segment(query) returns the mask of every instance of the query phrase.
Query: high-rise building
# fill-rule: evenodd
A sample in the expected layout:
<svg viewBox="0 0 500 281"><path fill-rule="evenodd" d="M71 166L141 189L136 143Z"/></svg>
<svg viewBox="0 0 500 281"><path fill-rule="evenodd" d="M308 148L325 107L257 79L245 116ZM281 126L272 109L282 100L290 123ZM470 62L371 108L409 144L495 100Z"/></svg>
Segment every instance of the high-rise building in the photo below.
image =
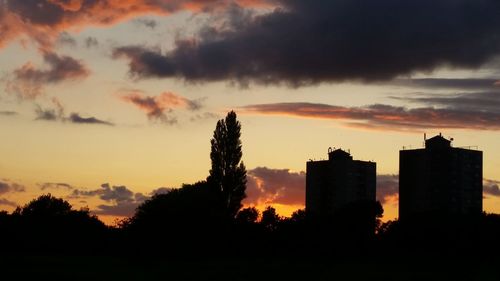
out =
<svg viewBox="0 0 500 281"><path fill-rule="evenodd" d="M314 161L307 162L306 185L306 211L308 215L325 217L330 216L340 209L347 206L351 203L363 201L371 201L375 202L376 190L376 163L357 160L353 160L352 156L346 151L339 149L334 150L330 148L328 152L328 160Z"/></svg>
<svg viewBox="0 0 500 281"><path fill-rule="evenodd" d="M400 150L399 185L399 219L404 219L420 214L436 214L443 215L452 214L467 215L480 214L482 210L482 151L465 148L452 147L451 143L453 139L449 140L440 135L425 140L425 149Z"/></svg>

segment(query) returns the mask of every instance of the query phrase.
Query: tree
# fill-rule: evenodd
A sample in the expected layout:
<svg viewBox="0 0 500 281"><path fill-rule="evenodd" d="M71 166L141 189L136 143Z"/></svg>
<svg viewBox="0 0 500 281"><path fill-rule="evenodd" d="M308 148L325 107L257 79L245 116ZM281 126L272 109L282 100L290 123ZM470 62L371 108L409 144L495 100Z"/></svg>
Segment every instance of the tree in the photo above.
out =
<svg viewBox="0 0 500 281"><path fill-rule="evenodd" d="M127 226L147 232L159 232L163 235L165 231L170 232L174 230L178 232L190 232L197 233L217 222L218 211L213 208L214 203L206 182L202 181L194 184L184 184L180 189L173 189L167 193L156 194L137 207L135 215L130 220Z"/></svg>
<svg viewBox="0 0 500 281"><path fill-rule="evenodd" d="M259 216L259 211L254 207L249 207L244 209L240 210L236 216L236 222L242 224L255 224Z"/></svg>
<svg viewBox="0 0 500 281"><path fill-rule="evenodd" d="M271 231L275 231L278 227L278 225L282 220L282 219L276 212L275 208L268 206L262 213L262 218L260 223L267 229Z"/></svg>
<svg viewBox="0 0 500 281"><path fill-rule="evenodd" d="M87 207L76 211L65 199L55 197L50 194L44 194L26 204L22 207L18 207L12 214L10 220L12 241L16 241L19 246L24 249L36 251L51 252L59 252L83 250L88 251L96 250L100 251L106 242L108 228L96 216L91 214Z"/></svg>
<svg viewBox="0 0 500 281"><path fill-rule="evenodd" d="M214 191L219 195L221 206L227 213L230 218L234 218L238 211L242 207L241 202L246 196L245 194L246 184L246 168L241 160L242 154L242 146L240 138L241 134L241 124L237 119L236 112L232 111L227 114L226 118L218 121L211 142L211 167L210 174L207 180Z"/></svg>

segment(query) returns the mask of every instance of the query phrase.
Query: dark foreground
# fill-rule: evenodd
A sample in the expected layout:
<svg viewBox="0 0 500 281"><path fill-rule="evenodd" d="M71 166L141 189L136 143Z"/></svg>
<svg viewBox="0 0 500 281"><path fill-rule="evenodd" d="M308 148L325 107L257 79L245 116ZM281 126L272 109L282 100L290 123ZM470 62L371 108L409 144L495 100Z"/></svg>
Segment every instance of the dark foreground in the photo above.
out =
<svg viewBox="0 0 500 281"><path fill-rule="evenodd" d="M395 256L377 259L364 257L343 259L339 258L331 259L296 257L265 258L265 252L262 258L239 258L233 259L223 258L201 260L197 259L167 260L160 257L156 258L147 258L139 257L129 258L94 256L13 256L0 258L2 280L73 280L260 280L406 280L488 280L495 281L500 280L500 274L499 259L487 259L480 257L470 257L466 259L458 259L451 257L399 258Z"/></svg>

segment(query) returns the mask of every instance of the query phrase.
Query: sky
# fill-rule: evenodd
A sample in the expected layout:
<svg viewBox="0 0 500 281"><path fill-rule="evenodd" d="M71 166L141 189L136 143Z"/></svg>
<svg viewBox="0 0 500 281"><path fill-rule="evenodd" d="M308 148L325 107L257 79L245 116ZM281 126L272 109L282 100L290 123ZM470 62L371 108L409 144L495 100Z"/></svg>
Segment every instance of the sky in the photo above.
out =
<svg viewBox="0 0 500 281"><path fill-rule="evenodd" d="M500 3L495 0L381 0L377 1L319 0L0 0L0 209L11 211L42 194L50 193L68 200L76 208L87 207L107 223L132 215L136 207L154 194L206 179L210 166L210 140L217 121L233 109L242 123L243 160L247 168L247 206L265 207L272 204L284 217L304 206L306 161L326 159L329 146L349 150L355 159L377 162L377 197L384 205L384 221L397 218L399 149L422 148L425 132L429 137L441 133L457 146L483 150L484 211L500 214L500 56Z"/></svg>

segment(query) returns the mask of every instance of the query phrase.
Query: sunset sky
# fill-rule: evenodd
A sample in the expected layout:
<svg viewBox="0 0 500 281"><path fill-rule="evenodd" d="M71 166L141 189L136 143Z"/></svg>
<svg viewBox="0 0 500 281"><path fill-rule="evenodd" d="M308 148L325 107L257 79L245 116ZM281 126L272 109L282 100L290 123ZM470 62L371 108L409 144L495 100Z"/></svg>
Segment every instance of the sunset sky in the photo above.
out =
<svg viewBox="0 0 500 281"><path fill-rule="evenodd" d="M235 110L242 125L243 159L248 171L247 205L274 205L283 216L304 206L306 162L310 159L325 159L329 147L349 149L354 159L377 161L378 198L385 206L385 220L397 218L397 193L398 155L400 148L422 148L425 133L430 137L440 132L458 147L468 146L484 151L484 211L500 213L500 4L497 0L386 0L372 1L326 0L0 0L0 208L9 211L46 192L67 199L77 208L86 206L106 222L133 214L135 207L153 194L205 179L210 167L210 141L216 122L230 110Z"/></svg>

